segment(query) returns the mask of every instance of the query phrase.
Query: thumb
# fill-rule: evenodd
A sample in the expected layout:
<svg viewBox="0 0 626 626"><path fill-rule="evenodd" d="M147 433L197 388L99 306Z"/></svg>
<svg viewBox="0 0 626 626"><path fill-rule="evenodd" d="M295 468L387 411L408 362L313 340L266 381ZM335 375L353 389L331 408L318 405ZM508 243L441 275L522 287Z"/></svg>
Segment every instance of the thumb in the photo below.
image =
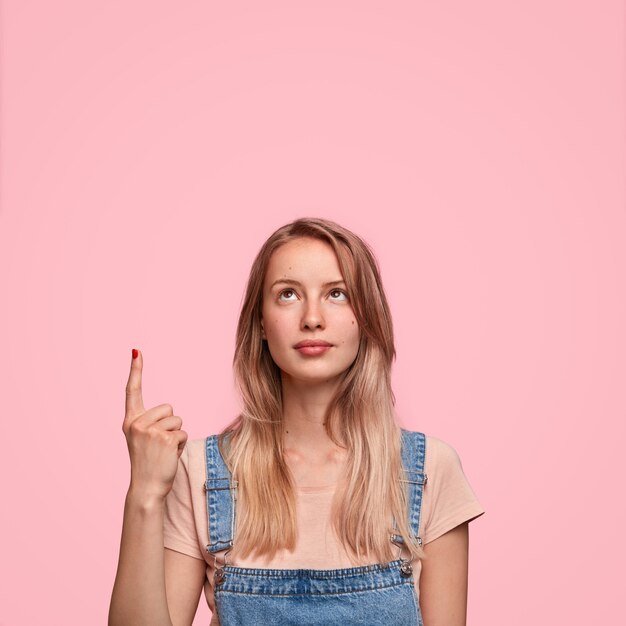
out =
<svg viewBox="0 0 626 626"><path fill-rule="evenodd" d="M133 349L131 365L129 376L126 388L126 400L125 411L127 417L143 414L145 412L142 395L142 378L143 358L142 353L138 350Z"/></svg>

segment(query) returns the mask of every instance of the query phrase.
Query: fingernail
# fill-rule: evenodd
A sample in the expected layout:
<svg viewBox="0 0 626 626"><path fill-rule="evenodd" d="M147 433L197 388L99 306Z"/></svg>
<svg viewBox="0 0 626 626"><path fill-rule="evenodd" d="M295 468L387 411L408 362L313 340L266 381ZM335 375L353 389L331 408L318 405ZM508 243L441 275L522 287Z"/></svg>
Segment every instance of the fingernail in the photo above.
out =
<svg viewBox="0 0 626 626"><path fill-rule="evenodd" d="M137 358L138 354L138 350L134 349L132 349L132 357L133 359Z"/></svg>

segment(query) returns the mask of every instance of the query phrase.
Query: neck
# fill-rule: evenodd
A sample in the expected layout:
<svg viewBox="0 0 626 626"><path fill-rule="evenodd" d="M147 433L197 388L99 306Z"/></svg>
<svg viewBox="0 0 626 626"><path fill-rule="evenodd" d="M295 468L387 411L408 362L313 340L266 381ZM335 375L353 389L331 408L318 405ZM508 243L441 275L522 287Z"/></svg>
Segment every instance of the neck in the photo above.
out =
<svg viewBox="0 0 626 626"><path fill-rule="evenodd" d="M338 379L314 385L304 383L283 375L282 383L283 411L283 433L285 449L308 451L312 453L321 452L326 452L337 447L327 435L325 427L325 417L329 404L339 385Z"/></svg>

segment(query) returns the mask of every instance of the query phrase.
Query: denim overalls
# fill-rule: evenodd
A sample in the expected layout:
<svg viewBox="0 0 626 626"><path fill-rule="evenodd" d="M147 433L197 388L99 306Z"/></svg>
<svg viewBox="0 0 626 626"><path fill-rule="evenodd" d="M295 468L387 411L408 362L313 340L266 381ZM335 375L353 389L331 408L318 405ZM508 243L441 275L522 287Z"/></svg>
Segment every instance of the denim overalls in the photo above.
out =
<svg viewBox="0 0 626 626"><path fill-rule="evenodd" d="M263 626L268 625L291 626L345 626L356 624L371 626L424 626L415 590L412 567L408 560L400 558L390 562L339 569L278 569L244 568L231 565L216 565L214 580L214 602L221 626ZM236 485L218 448L217 435L206 437L206 489L209 538L213 542L205 547L212 554L225 550L229 552L233 545L235 522ZM402 460L405 480L409 487L408 525L420 545L418 534L423 489L428 479L424 472L425 434L402 429ZM400 546L404 539L395 533L389 540Z"/></svg>

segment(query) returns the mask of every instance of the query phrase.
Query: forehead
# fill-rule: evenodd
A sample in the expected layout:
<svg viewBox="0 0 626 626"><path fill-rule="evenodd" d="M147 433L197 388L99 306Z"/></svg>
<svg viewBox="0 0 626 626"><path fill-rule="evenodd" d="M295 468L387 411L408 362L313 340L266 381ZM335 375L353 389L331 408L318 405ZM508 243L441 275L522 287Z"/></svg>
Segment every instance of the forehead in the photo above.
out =
<svg viewBox="0 0 626 626"><path fill-rule="evenodd" d="M295 239L282 245L271 254L265 277L265 285L266 289L275 281L285 277L303 282L322 282L343 279L337 258L333 249L329 244L323 241L307 237Z"/></svg>

